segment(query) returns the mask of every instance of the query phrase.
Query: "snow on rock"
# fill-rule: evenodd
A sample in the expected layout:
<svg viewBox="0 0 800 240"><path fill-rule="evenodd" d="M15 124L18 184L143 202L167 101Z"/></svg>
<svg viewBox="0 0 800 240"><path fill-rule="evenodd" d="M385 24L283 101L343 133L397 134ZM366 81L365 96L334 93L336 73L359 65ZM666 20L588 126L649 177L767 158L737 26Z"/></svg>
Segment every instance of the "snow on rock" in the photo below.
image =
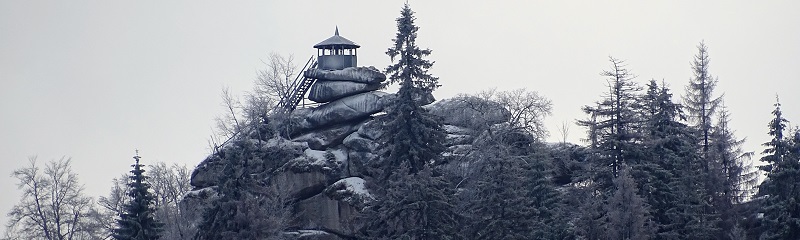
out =
<svg viewBox="0 0 800 240"><path fill-rule="evenodd" d="M350 123L338 124L328 127L320 129L317 129L294 138L291 140L297 142L303 142L307 143L309 148L317 150L323 150L335 146L340 145L346 137L359 129L362 123L363 122L357 122L356 124Z"/></svg>
<svg viewBox="0 0 800 240"><path fill-rule="evenodd" d="M342 142L342 144L352 151L366 152L370 152L376 149L378 144L372 140L365 138L361 136L357 132L351 134L345 138Z"/></svg>
<svg viewBox="0 0 800 240"><path fill-rule="evenodd" d="M359 177L349 177L340 180L330 185L325 191L332 199L343 201L358 208L363 208L366 204L374 199L365 186L365 181Z"/></svg>
<svg viewBox="0 0 800 240"><path fill-rule="evenodd" d="M327 164L328 162L328 152L324 151L308 149L304 150L304 155L310 160L312 165L319 165L323 166Z"/></svg>
<svg viewBox="0 0 800 240"><path fill-rule="evenodd" d="M308 99L316 102L323 103L328 102L345 97L361 93L377 90L380 88L381 84L368 84L355 82L339 81L333 81L319 80L312 85L309 91Z"/></svg>
<svg viewBox="0 0 800 240"><path fill-rule="evenodd" d="M386 76L377 69L373 67L351 67L340 70L324 70L316 68L308 69L304 74L305 77L333 81L347 81L371 84L381 83L386 80Z"/></svg>
<svg viewBox="0 0 800 240"><path fill-rule="evenodd" d="M445 124L444 126L443 124L443 129L448 133L456 135L473 135L475 131L471 129L466 128L452 125L449 125Z"/></svg>
<svg viewBox="0 0 800 240"><path fill-rule="evenodd" d="M361 178L357 177L348 177L350 178L341 179L332 185L343 184L345 188L344 191L347 191L357 195L364 195L370 198L372 198L372 197L365 187L365 180Z"/></svg>
<svg viewBox="0 0 800 240"><path fill-rule="evenodd" d="M219 196L216 189L218 187L204 187L206 188L195 189L188 192L184 194L178 205L181 211L185 215L181 216L184 217L192 224L198 224L201 219L202 215L206 210L209 206L208 203L216 200Z"/></svg>
<svg viewBox="0 0 800 240"><path fill-rule="evenodd" d="M376 91L358 94L340 99L324 104L311 110L305 118L310 123L313 128L318 128L334 124L350 122L356 120L363 119L371 115L379 112L383 110L385 104L382 99L387 93Z"/></svg>
<svg viewBox="0 0 800 240"><path fill-rule="evenodd" d="M466 144L471 144L474 139L474 137L469 135L449 134L447 134L446 138L447 142L451 145Z"/></svg>
<svg viewBox="0 0 800 240"><path fill-rule="evenodd" d="M464 144L460 145L455 145L448 147L448 151L445 153L451 156L463 156L468 154L472 152L473 148L473 146L469 144Z"/></svg>
<svg viewBox="0 0 800 240"><path fill-rule="evenodd" d="M304 229L298 230L293 231L283 232L283 235L290 239L305 240L341 240L343 239L334 234L321 230L309 230Z"/></svg>
<svg viewBox="0 0 800 240"><path fill-rule="evenodd" d="M492 125L506 122L511 118L511 113L499 103L475 97L457 97L436 102L425 107L433 114L442 117L445 124L474 129L482 129Z"/></svg>

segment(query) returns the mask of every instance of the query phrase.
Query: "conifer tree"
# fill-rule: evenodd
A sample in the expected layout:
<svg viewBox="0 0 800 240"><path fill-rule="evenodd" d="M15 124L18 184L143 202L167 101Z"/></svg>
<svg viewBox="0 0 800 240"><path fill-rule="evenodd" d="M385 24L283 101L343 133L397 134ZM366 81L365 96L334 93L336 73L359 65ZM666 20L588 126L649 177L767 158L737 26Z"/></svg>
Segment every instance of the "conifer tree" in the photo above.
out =
<svg viewBox="0 0 800 240"><path fill-rule="evenodd" d="M259 177L250 171L256 163L259 158L263 158L270 152L260 152L262 148L255 142L244 140L235 140L229 144L233 146L216 153L217 160L224 164L222 171L217 177L218 187L215 188L218 196L212 200L210 207L205 209L197 232L192 239L205 240L272 239L281 239L280 232L285 229L288 220L288 210L286 206L288 200L267 188Z"/></svg>
<svg viewBox="0 0 800 240"><path fill-rule="evenodd" d="M631 173L641 180L639 193L647 202L652 207L651 212L652 218L657 229L656 239L674 239L680 237L676 231L677 221L669 215L673 212L679 212L676 202L679 197L678 186L679 177L681 173L677 171L679 165L684 164L683 160L691 158L695 151L695 137L689 127L680 122L682 115L681 106L673 102L670 90L663 84L659 86L655 80L651 80L646 93L643 98L643 104L642 113L645 123L642 131L644 135L642 144L647 151L642 152L642 160Z"/></svg>
<svg viewBox="0 0 800 240"><path fill-rule="evenodd" d="M776 100L775 109L772 113L774 117L769 124L769 135L773 137L769 142L762 144L768 148L763 151L766 155L761 159L769 164L761 169L768 172L767 179L759 186L759 194L763 199L761 211L764 215L762 220L763 230L761 239L800 239L800 130L795 129L790 138L784 135L785 128L788 121L782 117L781 106Z"/></svg>
<svg viewBox="0 0 800 240"><path fill-rule="evenodd" d="M732 232L737 221L737 212L739 204L752 196L757 182L757 173L751 166L749 161L753 153L743 151L742 146L744 143L744 139L737 139L733 130L729 128L730 115L723 105L718 114L717 125L713 127L710 137L711 141L709 152L711 168L710 167L711 180L710 186L714 191L712 195L715 199L714 205L720 217L720 229L723 234Z"/></svg>
<svg viewBox="0 0 800 240"><path fill-rule="evenodd" d="M785 138L784 135L788 121L782 117L781 105L777 95L776 98L776 103L774 104L775 108L772 112L774 117L770 122L768 126L769 128L769 135L772 137L770 141L761 145L767 148L761 152L765 154L760 160L769 164L760 167L762 170L768 173L772 171L772 166L782 161L788 153L788 143Z"/></svg>
<svg viewBox="0 0 800 240"><path fill-rule="evenodd" d="M714 97L713 92L718 80L711 75L708 70L710 58L705 44L702 42L697 46L698 52L694 57L692 64L692 68L694 76L690 81L686 88L686 94L683 99L689 118L693 123L699 134L700 144L702 148L703 157L705 158L710 146L710 136L713 124L712 119L721 101L721 97Z"/></svg>
<svg viewBox="0 0 800 240"><path fill-rule="evenodd" d="M389 119L385 126L385 131L392 134L383 134L384 147L382 155L388 166L396 168L403 162L408 160L410 173L415 173L419 171L427 164L439 157L444 148L443 143L446 135L438 117L429 113L426 109L422 108L421 97L431 93L438 85L438 79L427 72L434 62L421 58L430 55L431 50L427 49L422 50L415 43L418 27L414 24L415 18L409 5L405 4L401 12L401 16L396 20L398 32L394 40L394 46L388 49L387 53L393 61L397 58L397 62L389 66L386 71L390 76L390 82L400 82L400 87L395 100L385 109Z"/></svg>
<svg viewBox="0 0 800 240"><path fill-rule="evenodd" d="M365 225L360 228L359 236L363 239L463 239L458 226L461 217L455 210L454 201L454 191L446 180L427 166L415 174L408 174L408 163L406 162L386 180L386 186L382 189L383 193L377 194L377 198L362 214Z"/></svg>
<svg viewBox="0 0 800 240"><path fill-rule="evenodd" d="M597 142L596 150L600 155L597 164L602 167L598 177L601 179L601 184L606 188L610 186L613 178L617 175L619 166L632 158L636 151L634 144L635 140L639 138L637 127L641 121L637 112L638 106L638 93L641 89L633 80L634 76L625 67L623 61L610 57L612 68L602 72L602 76L608 77L609 92L603 96L603 100L598 102L596 107L584 106L583 111L592 117L587 120L582 120L577 123L582 126L590 127Z"/></svg>
<svg viewBox="0 0 800 240"><path fill-rule="evenodd" d="M650 219L649 207L643 198L637 194L638 190L636 182L630 175L629 170L623 165L618 176L614 180L614 185L615 191L609 200L607 207L608 215L608 237L611 239L628 239L635 240L650 239L655 231L655 229Z"/></svg>
<svg viewBox="0 0 800 240"><path fill-rule="evenodd" d="M150 186L147 182L147 178L144 174L145 170L143 169L144 165L140 164L140 157L137 150L137 154L133 157L135 160L135 164L131 165L134 169L130 171L132 173L128 184L130 191L127 193L131 200L125 203L123 212L118 221L118 228L113 231L113 238L120 240L150 240L160 238L163 224L154 217L155 208L154 206L154 197L150 190Z"/></svg>
<svg viewBox="0 0 800 240"><path fill-rule="evenodd" d="M566 226L557 217L556 210L559 206L559 195L547 177L542 159L532 156L533 149L518 149L509 143L510 139L499 134L498 138L484 140L485 145L476 146L475 157L480 158L483 163L474 187L474 194L471 194L467 209L470 224L467 225L473 239L550 239L563 238Z"/></svg>
<svg viewBox="0 0 800 240"><path fill-rule="evenodd" d="M759 194L765 197L761 210L764 215L762 220L763 230L761 237L763 239L800 239L800 130L795 130L792 138L788 143L788 152L782 160L769 164L772 166L771 171L760 187Z"/></svg>
<svg viewBox="0 0 800 240"><path fill-rule="evenodd" d="M720 182L723 178L721 172L712 168L719 167L722 160L715 156L710 155L711 146L714 140L712 135L714 130L714 126L713 119L716 115L722 101L722 97L714 96L714 90L718 80L709 73L709 64L710 60L706 46L702 41L697 47L698 51L692 62L693 77L685 89L685 94L683 98L688 117L697 135L700 157L702 164L698 167L703 170L701 174L705 186L703 188L708 192L700 195L710 196L714 196L715 200L710 202L708 206L702 209L703 216L718 216L720 208L716 196L724 191ZM713 227L717 232L710 234L714 236L722 235L717 227Z"/></svg>
<svg viewBox="0 0 800 240"><path fill-rule="evenodd" d="M401 12L401 16L396 19L398 31L393 46L386 52L395 63L387 67L386 71L390 76L390 83L399 82L400 86L395 100L386 107L387 120L384 124L385 133L380 139L382 143L380 151L382 162L378 184L383 186L382 192L377 191L375 202L364 210L365 226L361 227L360 235L367 239L461 239L458 227L460 216L454 208L455 191L441 174L436 171L435 164L441 157L444 148L445 133L439 118L429 113L422 105L427 104L423 97L431 94L438 86L438 79L427 72L434 62L421 58L429 55L431 50L427 49L421 50L415 43L418 27L414 24L415 18L409 5L405 4Z"/></svg>
<svg viewBox="0 0 800 240"><path fill-rule="evenodd" d="M705 163L701 157L696 132L681 121L684 117L681 105L674 103L669 89L663 83L660 87L655 81L651 80L646 94L642 97L643 101L642 115L645 123L642 127L643 138L640 164L631 166L631 175L638 181L640 188L639 194L651 207L652 218L658 230L654 239L702 239L717 236L717 216L710 211L712 205L711 198L705 184L707 178L703 169Z"/></svg>

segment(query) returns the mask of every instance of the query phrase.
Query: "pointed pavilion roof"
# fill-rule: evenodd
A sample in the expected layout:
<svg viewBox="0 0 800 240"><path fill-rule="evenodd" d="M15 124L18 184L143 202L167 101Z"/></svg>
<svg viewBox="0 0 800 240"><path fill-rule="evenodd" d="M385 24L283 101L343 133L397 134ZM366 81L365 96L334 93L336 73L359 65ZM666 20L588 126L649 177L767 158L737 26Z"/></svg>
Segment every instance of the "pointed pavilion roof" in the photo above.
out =
<svg viewBox="0 0 800 240"><path fill-rule="evenodd" d="M339 46L344 48L347 49L359 48L360 46L352 41L349 40L339 35L338 26L337 26L335 31L335 35L313 46L315 48L323 48L329 46Z"/></svg>

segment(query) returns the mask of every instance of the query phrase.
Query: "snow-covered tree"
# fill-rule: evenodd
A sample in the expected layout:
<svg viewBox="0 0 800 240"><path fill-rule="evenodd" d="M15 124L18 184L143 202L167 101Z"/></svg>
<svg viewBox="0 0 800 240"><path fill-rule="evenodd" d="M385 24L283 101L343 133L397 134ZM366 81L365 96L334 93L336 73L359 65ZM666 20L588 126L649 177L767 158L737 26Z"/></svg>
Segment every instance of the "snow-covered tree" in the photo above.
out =
<svg viewBox="0 0 800 240"><path fill-rule="evenodd" d="M28 166L13 171L12 176L18 180L18 188L22 190L22 196L19 203L13 206L8 213L7 235L13 239L42 239L53 240L76 239L90 239L99 238L98 233L100 229L96 227L90 216L94 210L91 198L83 194L83 187L79 182L76 173L72 171L69 159L54 160L46 163L44 169L39 168L36 157L30 157Z"/></svg>
<svg viewBox="0 0 800 240"><path fill-rule="evenodd" d="M118 226L113 233L114 238L120 240L148 240L159 239L161 235L163 224L154 217L155 213L155 199L150 189L150 185L147 178L144 174L143 164L140 164L140 157L138 153L134 156L135 162L132 166L131 174L128 181L129 190L127 194L130 199L123 206L123 211L118 222Z"/></svg>
<svg viewBox="0 0 800 240"><path fill-rule="evenodd" d="M235 147L226 148L215 154L219 161L223 164L222 173L215 179L218 184L216 189L218 196L210 204L211 206L204 211L194 239L214 239L223 240L246 239L282 239L281 231L285 230L288 224L289 210L288 203L292 200L264 186L263 179L249 171L256 166L262 164L261 160L270 154L277 159L286 156L279 156L280 153L265 153L255 142L244 140L238 140L229 143Z"/></svg>

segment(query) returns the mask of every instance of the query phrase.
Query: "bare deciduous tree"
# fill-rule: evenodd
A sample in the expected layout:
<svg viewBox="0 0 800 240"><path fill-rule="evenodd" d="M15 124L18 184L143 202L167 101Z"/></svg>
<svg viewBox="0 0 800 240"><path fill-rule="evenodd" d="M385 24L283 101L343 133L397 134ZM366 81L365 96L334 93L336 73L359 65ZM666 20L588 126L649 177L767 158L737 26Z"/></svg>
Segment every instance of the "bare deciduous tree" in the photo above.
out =
<svg viewBox="0 0 800 240"><path fill-rule="evenodd" d="M271 111L281 99L289 95L293 89L292 84L297 76L297 67L294 63L294 59L292 55L285 57L276 53L271 53L269 57L268 61L264 61L266 68L257 72L257 76L252 90L245 93L243 101L233 95L228 88L224 88L221 95L223 100L222 104L226 112L216 118L216 128L209 142L211 149L214 150L228 139L233 138L236 134L247 130L254 126L268 122L268 118Z"/></svg>
<svg viewBox="0 0 800 240"><path fill-rule="evenodd" d="M562 143L566 143L569 135L570 125L567 121L562 121L561 125L558 128L559 134L560 134L562 139Z"/></svg>
<svg viewBox="0 0 800 240"><path fill-rule="evenodd" d="M497 102L512 114L508 122L512 129L525 131L530 133L540 140L548 136L548 132L543 122L545 117L551 114L552 108L552 104L550 100L545 97L541 96L535 91L530 91L524 88L507 91L497 91L494 89L483 91L473 96L487 100ZM476 108L476 110L481 110L481 108Z"/></svg>
<svg viewBox="0 0 800 240"><path fill-rule="evenodd" d="M149 166L149 182L154 193L156 210L155 217L165 224L162 233L162 239L189 239L194 233L189 224L191 223L186 218L186 214L180 209L179 204L185 193L191 190L190 181L191 172L189 168L176 164L169 166L162 162Z"/></svg>
<svg viewBox="0 0 800 240"><path fill-rule="evenodd" d="M129 190L129 186L127 185L128 177L126 174L112 180L112 187L108 196L103 196L99 197L98 203L100 207L95 221L101 226L101 235L110 240L112 232L117 226L117 218L122 215L124 205L129 199L127 194Z"/></svg>
<svg viewBox="0 0 800 240"><path fill-rule="evenodd" d="M547 137L548 132L543 122L545 116L550 115L552 110L552 104L550 100L540 95L535 91L530 91L523 88L514 90L499 92L497 96L496 100L507 108L512 113L510 123L512 127L530 132L531 134L540 139Z"/></svg>
<svg viewBox="0 0 800 240"><path fill-rule="evenodd" d="M290 55L286 57L274 52L270 53L269 60L263 63L266 65L266 69L260 70L254 83L255 84L253 92L254 95L266 97L274 102L278 102L283 96L287 96L292 91L291 86L296 76L297 67L294 63L294 57Z"/></svg>
<svg viewBox="0 0 800 240"><path fill-rule="evenodd" d="M10 217L7 229L11 238L30 239L56 239L60 240L67 239L92 239L97 237L97 227L90 216L94 212L92 199L83 194L83 187L78 181L77 174L72 171L70 164L70 159L62 157L59 161L49 161L43 170L37 165L37 157L30 157L28 166L14 171L11 175L19 181L18 186L23 192L20 202L12 208L8 215Z"/></svg>
<svg viewBox="0 0 800 240"><path fill-rule="evenodd" d="M225 139L229 138L233 136L238 132L240 132L242 128L245 123L239 119L242 114L242 110L244 107L241 103L238 98L233 96L230 92L229 88L225 87L222 91L221 96L223 101L222 106L226 108L226 113L217 117L216 119L217 129L217 135L225 138Z"/></svg>

